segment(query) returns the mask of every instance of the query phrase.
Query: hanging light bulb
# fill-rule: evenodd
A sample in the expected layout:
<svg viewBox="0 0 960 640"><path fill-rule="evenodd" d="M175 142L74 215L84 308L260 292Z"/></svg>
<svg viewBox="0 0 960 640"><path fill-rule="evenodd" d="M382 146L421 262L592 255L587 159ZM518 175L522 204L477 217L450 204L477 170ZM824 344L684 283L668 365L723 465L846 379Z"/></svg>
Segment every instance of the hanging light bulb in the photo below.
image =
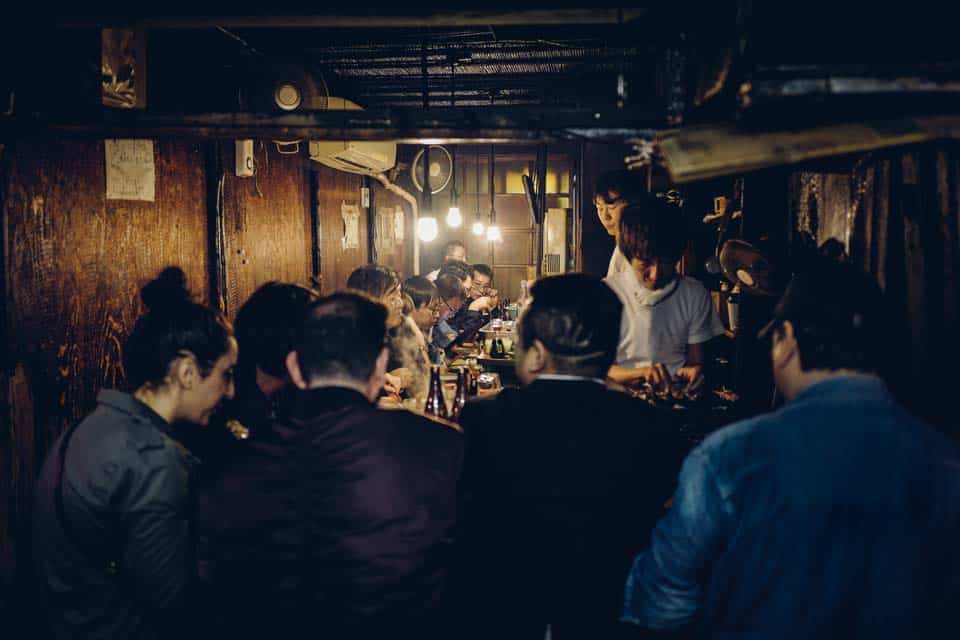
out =
<svg viewBox="0 0 960 640"><path fill-rule="evenodd" d="M417 235L420 240L426 242L430 242L437 238L439 229L436 217L430 216L426 216L418 218L417 231Z"/></svg>
<svg viewBox="0 0 960 640"><path fill-rule="evenodd" d="M461 213L459 207L455 206L451 206L448 211L446 218L446 222L448 226L456 228L461 226L463 221Z"/></svg>
<svg viewBox="0 0 960 640"><path fill-rule="evenodd" d="M487 240L491 242L498 242L502 241L502 236L500 227L497 225L491 225L486 229Z"/></svg>
<svg viewBox="0 0 960 640"><path fill-rule="evenodd" d="M472 227L472 231L474 235L481 236L485 234L486 228L483 222L478 219L473 223Z"/></svg>

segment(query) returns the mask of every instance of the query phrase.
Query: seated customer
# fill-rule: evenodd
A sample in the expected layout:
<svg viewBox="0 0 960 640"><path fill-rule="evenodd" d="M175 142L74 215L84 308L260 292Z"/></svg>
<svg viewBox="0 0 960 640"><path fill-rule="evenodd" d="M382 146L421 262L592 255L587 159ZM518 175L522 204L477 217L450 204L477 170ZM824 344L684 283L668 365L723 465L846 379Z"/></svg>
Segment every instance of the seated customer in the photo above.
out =
<svg viewBox="0 0 960 640"><path fill-rule="evenodd" d="M445 353L453 347L463 328L465 320L469 320L469 326L482 327L482 319L478 311L470 312L465 306L466 294L462 280L451 273L443 273L437 278L436 285L440 302L439 316L431 338L431 344L440 351ZM458 313L466 308L466 312L457 319Z"/></svg>
<svg viewBox="0 0 960 640"><path fill-rule="evenodd" d="M960 603L960 458L954 442L912 416L894 399L876 372L886 355L881 345L889 340L881 291L873 279L851 265L824 261L795 275L764 334L772 338L770 353L775 382L788 403L774 413L731 425L710 436L685 460L671 510L657 526L650 549L637 558L626 589L625 618L650 629L674 629L693 624L704 638L847 638L872 639L951 637Z"/></svg>
<svg viewBox="0 0 960 640"><path fill-rule="evenodd" d="M444 256L440 267L428 273L425 277L432 282L435 282L444 265L452 261L466 262L466 249L464 243L459 240L453 240L447 242L444 246Z"/></svg>
<svg viewBox="0 0 960 640"><path fill-rule="evenodd" d="M357 268L349 275L346 288L367 294L382 303L387 308L388 314L386 321L386 328L391 335L396 333L402 322L402 297L399 274L393 269L385 265L373 264L368 264ZM405 371L389 370L385 386L385 394L397 400L404 389L404 379Z"/></svg>
<svg viewBox="0 0 960 640"><path fill-rule="evenodd" d="M216 638L299 638L308 629L313 636L334 638L435 637L442 618L448 531L454 521L456 484L462 457L462 434L453 426L402 410L380 411L374 404L383 383L388 355L384 346L387 311L380 304L355 293L337 293L312 304L286 363L297 390L289 418L272 425L270 442L251 449L247 458L235 461L216 503L220 527L212 541L214 591L221 625Z"/></svg>
<svg viewBox="0 0 960 640"><path fill-rule="evenodd" d="M620 384L635 385L645 381L658 390L669 390L677 383L688 393L697 393L703 384L703 367L706 360L705 343L723 333L723 327L707 291L699 281L677 274L677 265L686 245L686 234L680 209L666 201L647 195L640 201L627 207L621 215L618 246L632 268L606 278L605 282L617 293L624 305L621 338L615 365L610 370L609 377Z"/></svg>
<svg viewBox="0 0 960 640"><path fill-rule="evenodd" d="M548 624L553 638L611 638L631 629L618 623L624 580L633 555L642 547L671 493L683 451L681 442L656 424L653 409L646 403L607 389L603 379L616 353L621 304L614 293L597 278L581 273L540 279L532 289L533 300L519 320L517 370L523 389L507 389L494 399L466 404L461 421L467 440L462 486L464 501L456 583L459 605L470 611L482 601L483 615L465 616L464 637L489 638L526 638L542 640Z"/></svg>
<svg viewBox="0 0 960 640"><path fill-rule="evenodd" d="M422 276L413 276L403 281L403 293L409 296L413 305L413 310L408 314L419 330L428 354L428 360L434 364L441 364L442 359L437 352L436 346L432 344L432 334L440 316L440 300L438 291L435 284Z"/></svg>

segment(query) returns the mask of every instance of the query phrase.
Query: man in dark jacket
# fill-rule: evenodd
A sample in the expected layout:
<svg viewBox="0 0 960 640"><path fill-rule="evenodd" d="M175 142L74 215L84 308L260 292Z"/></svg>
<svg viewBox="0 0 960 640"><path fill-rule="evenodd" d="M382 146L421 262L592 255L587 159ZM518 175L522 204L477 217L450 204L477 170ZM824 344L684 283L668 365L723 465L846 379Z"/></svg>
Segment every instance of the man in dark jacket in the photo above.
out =
<svg viewBox="0 0 960 640"><path fill-rule="evenodd" d="M496 399L468 404L461 418L467 441L463 479L464 502L463 543L458 552L457 597L464 618L469 611L469 637L542 639L549 624L552 638L613 638L634 631L618 622L624 582L633 554L642 547L669 497L683 451L681 441L659 427L649 405L606 387L604 377L617 352L621 304L615 294L598 279L581 273L542 279L532 289L533 300L520 319L517 370L523 389L503 391Z"/></svg>
<svg viewBox="0 0 960 640"><path fill-rule="evenodd" d="M384 347L386 311L382 305L358 294L341 292L312 304L286 364L297 390L289 417L275 424L267 436L229 464L210 519L219 526L211 541L212 576L223 637L300 637L306 630L319 637L364 638L390 634L399 637L428 637L441 632L449 529L454 523L456 482L462 458L462 434L453 426L400 410L380 410L373 404L383 384L388 356Z"/></svg>
<svg viewBox="0 0 960 640"><path fill-rule="evenodd" d="M765 333L772 337L771 356L775 381L788 403L774 413L731 425L710 437L685 460L671 510L656 527L651 548L637 558L626 590L625 618L651 629L675 629L692 624L704 638L859 639L932 638L954 635L960 599L960 455L946 437L909 415L893 398L876 373L882 362L887 335L881 295L875 281L849 264L822 262L795 276Z"/></svg>

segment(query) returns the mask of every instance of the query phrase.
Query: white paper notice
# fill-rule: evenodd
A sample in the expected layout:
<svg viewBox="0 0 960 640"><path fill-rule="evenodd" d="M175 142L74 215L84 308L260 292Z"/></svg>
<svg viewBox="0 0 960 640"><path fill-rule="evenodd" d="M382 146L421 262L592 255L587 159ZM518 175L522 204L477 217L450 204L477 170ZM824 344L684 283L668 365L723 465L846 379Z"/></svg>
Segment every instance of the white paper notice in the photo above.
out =
<svg viewBox="0 0 960 640"><path fill-rule="evenodd" d="M342 200L341 213L344 223L344 234L342 239L343 249L355 249L359 248L359 220L360 216L359 207L355 204L348 204Z"/></svg>
<svg viewBox="0 0 960 640"><path fill-rule="evenodd" d="M397 205L394 214L394 237L398 243L403 242L404 238L404 213L403 208L399 205Z"/></svg>
<svg viewBox="0 0 960 640"><path fill-rule="evenodd" d="M114 200L130 200L155 201L155 177L153 140L119 139L105 139L106 172L106 198Z"/></svg>

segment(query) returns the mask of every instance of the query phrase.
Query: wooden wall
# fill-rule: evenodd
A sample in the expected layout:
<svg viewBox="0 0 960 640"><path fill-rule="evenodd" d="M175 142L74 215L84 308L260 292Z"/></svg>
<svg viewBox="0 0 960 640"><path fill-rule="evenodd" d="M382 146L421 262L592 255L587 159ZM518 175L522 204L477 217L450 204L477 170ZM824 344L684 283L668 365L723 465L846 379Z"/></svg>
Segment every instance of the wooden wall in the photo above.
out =
<svg viewBox="0 0 960 640"><path fill-rule="evenodd" d="M3 333L0 375L0 613L16 568L27 562L25 533L36 475L50 445L64 428L90 411L100 388L124 386L121 345L140 312L139 289L165 266L180 265L199 300L208 301L214 261L208 232L222 218L226 293L223 303L231 316L257 286L272 279L308 283L313 270L310 163L305 154L281 155L270 141L255 142L259 167L256 179L234 177L233 141L219 143L178 140L155 140L156 202L105 200L104 142L97 140L32 139L3 147L0 168L4 282L0 329ZM330 199L347 198L359 198L359 178L330 170L322 173L317 191ZM363 219L360 249L327 265L346 271L366 261L366 227Z"/></svg>
<svg viewBox="0 0 960 640"><path fill-rule="evenodd" d="M413 275L412 267L414 230L411 205L398 195L388 190L376 181L371 181L372 200L368 216L372 216L376 231L374 235L374 258L376 262L389 266L398 271L403 279ZM403 213L403 239L398 239L395 226L395 217L398 206ZM389 223L394 219L394 225Z"/></svg>
<svg viewBox="0 0 960 640"><path fill-rule="evenodd" d="M368 234L366 212L361 206L361 191L364 181L361 176L342 172L313 162L311 170L315 172L316 202L320 224L320 250L322 293L327 294L344 287L349 274L357 267L368 262ZM344 223L341 213L343 204L349 205L354 204L360 209L359 232L358 248L343 248Z"/></svg>
<svg viewBox="0 0 960 640"><path fill-rule="evenodd" d="M156 202L105 200L104 146L102 141L35 141L5 148L3 161L6 298L7 344L0 387L4 393L3 428L0 432L0 494L10 497L0 528L0 572L9 576L14 567L14 531L26 524L36 473L51 443L64 428L90 410L100 387L123 386L125 379L121 359L121 344L141 310L138 289L168 264L180 264L197 295L207 295L207 230L203 155L197 143L163 140L155 142Z"/></svg>
<svg viewBox="0 0 960 640"><path fill-rule="evenodd" d="M249 296L261 285L272 280L280 280L309 286L312 273L311 254L312 238L311 234L309 161L304 147L297 153L279 153L276 145L269 140L255 141L256 175L252 177L236 177L234 170L234 151L232 142L221 146L220 154L223 159L223 214L226 281L225 303L227 312L232 316Z"/></svg>
<svg viewBox="0 0 960 640"><path fill-rule="evenodd" d="M876 346L886 354L891 382L898 394L915 412L958 435L956 412L956 363L960 357L960 170L960 146L946 143L859 156L842 165L795 172L790 179L791 224L795 242L801 232L814 233L819 244L831 237L848 242L851 259L875 276L888 294L891 311L887 343Z"/></svg>

